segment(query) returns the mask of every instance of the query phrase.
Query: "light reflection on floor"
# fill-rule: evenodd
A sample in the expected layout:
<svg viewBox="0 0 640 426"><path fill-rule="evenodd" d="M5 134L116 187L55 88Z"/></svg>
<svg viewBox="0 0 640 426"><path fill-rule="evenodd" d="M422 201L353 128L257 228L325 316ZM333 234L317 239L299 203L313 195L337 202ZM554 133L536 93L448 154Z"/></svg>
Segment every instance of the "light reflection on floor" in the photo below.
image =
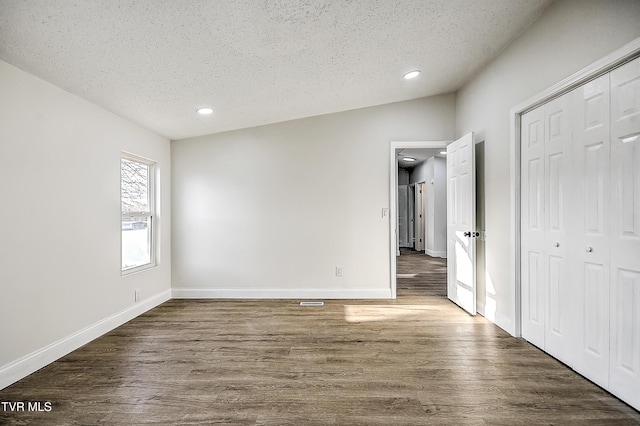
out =
<svg viewBox="0 0 640 426"><path fill-rule="evenodd" d="M394 320L410 317L414 317L423 315L430 311L438 310L437 308L424 305L344 305L345 315L345 320L350 323L373 322L377 321Z"/></svg>

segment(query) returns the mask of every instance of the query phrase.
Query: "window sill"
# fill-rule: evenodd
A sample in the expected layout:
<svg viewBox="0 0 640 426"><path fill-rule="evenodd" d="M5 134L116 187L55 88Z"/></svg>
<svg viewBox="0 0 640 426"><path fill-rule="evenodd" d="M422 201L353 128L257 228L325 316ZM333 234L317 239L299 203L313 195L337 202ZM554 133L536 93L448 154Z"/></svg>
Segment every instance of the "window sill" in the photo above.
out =
<svg viewBox="0 0 640 426"><path fill-rule="evenodd" d="M146 271L150 269L152 269L158 266L157 263L150 263L148 264L147 264L131 268L124 270L121 271L121 276L126 276L135 274Z"/></svg>

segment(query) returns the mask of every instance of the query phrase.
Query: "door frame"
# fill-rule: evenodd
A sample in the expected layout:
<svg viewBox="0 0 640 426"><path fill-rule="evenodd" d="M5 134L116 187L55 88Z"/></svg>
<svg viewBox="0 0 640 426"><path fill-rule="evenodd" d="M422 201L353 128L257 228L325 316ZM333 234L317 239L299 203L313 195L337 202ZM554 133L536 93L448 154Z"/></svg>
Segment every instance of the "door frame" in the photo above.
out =
<svg viewBox="0 0 640 426"><path fill-rule="evenodd" d="M414 198L414 233L415 239L414 250L426 253L426 201L425 197L426 193L426 179L415 183ZM418 244L417 231L419 227L422 238L421 244ZM419 209L422 216L420 220L416 221L416 213L417 213ZM420 202L420 208L415 201L419 198ZM417 191L421 188L421 192ZM422 248L418 250L418 246ZM419 223L419 226L415 225Z"/></svg>
<svg viewBox="0 0 640 426"><path fill-rule="evenodd" d="M510 274L512 285L511 311L513 315L509 332L516 337L521 337L521 266L520 262L521 248L521 169L520 165L521 157L521 115L553 99L563 95L591 80L635 58L640 56L640 38L637 38L619 49L510 109L509 115L510 127L510 226L511 233L510 242Z"/></svg>
<svg viewBox="0 0 640 426"><path fill-rule="evenodd" d="M415 249L415 188L416 184L411 182L408 186L408 193L410 193L407 198L408 199L409 227L409 231L410 247Z"/></svg>
<svg viewBox="0 0 640 426"><path fill-rule="evenodd" d="M397 295L396 264L398 248L397 217L397 198L398 164L396 150L401 149L424 148L445 148L451 141L440 140L438 141L392 141L390 143L389 166L390 185L389 188L389 244L390 266L390 284L391 298L396 299Z"/></svg>

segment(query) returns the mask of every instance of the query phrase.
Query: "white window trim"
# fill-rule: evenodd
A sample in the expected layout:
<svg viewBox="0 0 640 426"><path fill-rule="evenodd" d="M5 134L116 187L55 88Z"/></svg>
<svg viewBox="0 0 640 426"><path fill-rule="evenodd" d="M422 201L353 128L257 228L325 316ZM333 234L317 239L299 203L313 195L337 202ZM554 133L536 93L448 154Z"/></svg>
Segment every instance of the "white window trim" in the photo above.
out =
<svg viewBox="0 0 640 426"><path fill-rule="evenodd" d="M147 165L150 169L148 174L149 182L148 190L150 211L146 212L136 212L122 213L122 203L120 211L121 218L120 223L120 256L121 276L129 275L150 269L157 266L157 260L158 242L157 235L158 219L155 189L156 191L156 162L150 159L126 152L122 151L120 157L120 162L123 159L133 161ZM145 264L125 269L122 269L122 228L121 230L122 218L147 217L151 218L150 247L150 262ZM122 177L120 173L120 187L122 188ZM122 189L120 193L122 197Z"/></svg>

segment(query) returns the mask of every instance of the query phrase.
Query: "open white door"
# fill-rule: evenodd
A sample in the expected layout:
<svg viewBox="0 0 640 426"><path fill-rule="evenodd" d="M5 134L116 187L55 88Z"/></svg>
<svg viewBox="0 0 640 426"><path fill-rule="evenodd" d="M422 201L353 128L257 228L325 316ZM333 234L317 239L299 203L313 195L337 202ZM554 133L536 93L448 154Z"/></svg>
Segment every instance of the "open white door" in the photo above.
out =
<svg viewBox="0 0 640 426"><path fill-rule="evenodd" d="M447 146L447 275L448 279L447 292L448 298L457 304L472 315L476 315L476 249L475 238L479 236L475 228L476 199L475 190L475 153L473 137L473 133L469 133Z"/></svg>

